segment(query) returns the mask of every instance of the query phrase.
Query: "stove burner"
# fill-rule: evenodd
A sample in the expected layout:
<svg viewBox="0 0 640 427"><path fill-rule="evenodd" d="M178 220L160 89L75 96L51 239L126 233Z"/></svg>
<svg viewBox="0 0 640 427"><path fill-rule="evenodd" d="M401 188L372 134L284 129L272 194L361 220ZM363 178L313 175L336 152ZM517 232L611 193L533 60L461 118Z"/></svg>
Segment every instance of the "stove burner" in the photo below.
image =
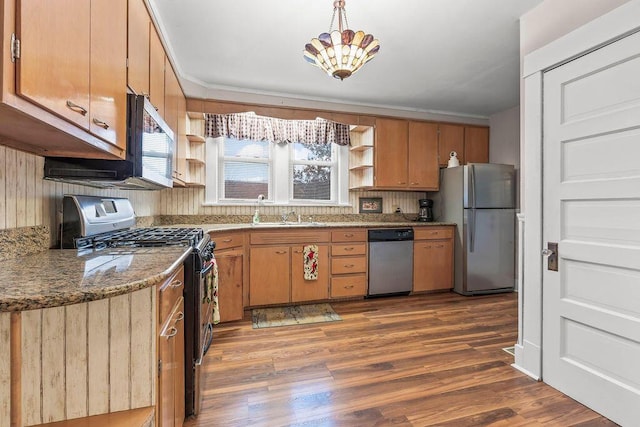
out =
<svg viewBox="0 0 640 427"><path fill-rule="evenodd" d="M179 228L157 227L151 227L147 228L143 228L115 231L87 237L79 238L75 240L76 247L80 249L95 248L93 249L124 247L146 247L175 245L195 247L203 237L204 233L203 229L199 228Z"/></svg>

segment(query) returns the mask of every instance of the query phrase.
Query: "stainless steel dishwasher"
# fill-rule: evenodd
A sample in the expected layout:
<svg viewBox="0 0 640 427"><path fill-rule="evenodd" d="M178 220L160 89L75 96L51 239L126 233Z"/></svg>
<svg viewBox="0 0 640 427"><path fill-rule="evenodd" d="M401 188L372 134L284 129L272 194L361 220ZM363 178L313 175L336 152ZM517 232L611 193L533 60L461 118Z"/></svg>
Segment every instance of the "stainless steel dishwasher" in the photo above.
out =
<svg viewBox="0 0 640 427"><path fill-rule="evenodd" d="M414 234L412 228L395 228L391 229L373 229L368 231L369 253L369 269L368 296L376 296L400 294L407 294L412 290L413 270L413 246Z"/></svg>

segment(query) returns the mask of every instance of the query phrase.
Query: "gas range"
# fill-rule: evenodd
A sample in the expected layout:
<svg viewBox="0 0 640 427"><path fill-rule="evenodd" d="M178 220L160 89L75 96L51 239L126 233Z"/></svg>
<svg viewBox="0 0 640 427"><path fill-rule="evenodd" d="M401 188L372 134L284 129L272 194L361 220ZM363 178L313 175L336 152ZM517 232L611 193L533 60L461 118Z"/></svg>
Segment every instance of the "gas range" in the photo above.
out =
<svg viewBox="0 0 640 427"><path fill-rule="evenodd" d="M197 247L199 242L204 238L204 231L200 228L180 228L158 227L147 227L108 232L92 236L75 238L75 247L79 249L94 248L94 249L124 247L142 247L175 245Z"/></svg>

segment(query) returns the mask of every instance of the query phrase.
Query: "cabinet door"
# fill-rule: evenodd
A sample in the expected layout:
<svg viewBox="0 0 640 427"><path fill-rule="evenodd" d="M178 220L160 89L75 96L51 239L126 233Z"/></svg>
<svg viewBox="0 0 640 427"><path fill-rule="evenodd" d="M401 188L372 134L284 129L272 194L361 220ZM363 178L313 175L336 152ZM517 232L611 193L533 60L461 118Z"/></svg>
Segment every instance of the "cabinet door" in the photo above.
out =
<svg viewBox="0 0 640 427"><path fill-rule="evenodd" d="M291 270L292 274L291 291L291 299L293 302L329 299L329 285L330 267L328 254L329 250L329 245L318 245L318 276L317 280L304 280L304 246L296 246L292 247Z"/></svg>
<svg viewBox="0 0 640 427"><path fill-rule="evenodd" d="M489 128L485 127L465 127L464 138L465 143L464 145L465 149L464 158L466 163L489 163Z"/></svg>
<svg viewBox="0 0 640 427"><path fill-rule="evenodd" d="M128 68L127 81L128 85L135 94L149 96L149 80L150 18L143 0L128 0Z"/></svg>
<svg viewBox="0 0 640 427"><path fill-rule="evenodd" d="M447 166L451 151L455 151L459 160L461 165L464 163L464 127L461 125L457 125L439 124L439 162L441 166Z"/></svg>
<svg viewBox="0 0 640 427"><path fill-rule="evenodd" d="M219 280L218 297L218 302L220 313L220 321L223 322L233 321L242 319L244 314L243 305L243 259L242 250L237 251L221 252L216 252L216 261L218 265L218 276Z"/></svg>
<svg viewBox="0 0 640 427"><path fill-rule="evenodd" d="M184 350L185 346L184 315L184 299L180 298L181 302L175 320L175 326L177 330L174 342L174 387L173 392L174 400L173 404L174 408L174 421L172 425L177 426L182 426L185 419L185 358Z"/></svg>
<svg viewBox="0 0 640 427"><path fill-rule="evenodd" d="M407 187L408 131L408 122L404 120L384 119L376 119L375 158L374 170L375 178L375 186L380 188L384 187L395 188Z"/></svg>
<svg viewBox="0 0 640 427"><path fill-rule="evenodd" d="M249 298L251 306L271 304L286 303L290 301L290 250L289 246L274 246L272 247L254 247L250 249L250 259Z"/></svg>
<svg viewBox="0 0 640 427"><path fill-rule="evenodd" d="M85 0L60 0L55 2L48 0L21 0L19 4L17 26L18 36L21 42L21 57L17 64L17 93L88 130L89 126L90 42L90 2Z"/></svg>
<svg viewBox="0 0 640 427"><path fill-rule="evenodd" d="M413 292L451 289L453 286L453 240L426 240L426 241L414 241L414 259Z"/></svg>
<svg viewBox="0 0 640 427"><path fill-rule="evenodd" d="M127 0L91 0L91 26L90 109L90 120L89 128L92 133L121 148L126 151L126 66L127 44Z"/></svg>
<svg viewBox="0 0 640 427"><path fill-rule="evenodd" d="M439 182L438 147L438 125L434 123L417 122L409 121L408 146L408 185L410 189L423 190L437 190Z"/></svg>
<svg viewBox="0 0 640 427"><path fill-rule="evenodd" d="M165 55L163 46L159 37L152 23L149 29L149 37L150 41L149 50L150 57L149 80L149 100L163 119L165 112L164 100L165 92Z"/></svg>

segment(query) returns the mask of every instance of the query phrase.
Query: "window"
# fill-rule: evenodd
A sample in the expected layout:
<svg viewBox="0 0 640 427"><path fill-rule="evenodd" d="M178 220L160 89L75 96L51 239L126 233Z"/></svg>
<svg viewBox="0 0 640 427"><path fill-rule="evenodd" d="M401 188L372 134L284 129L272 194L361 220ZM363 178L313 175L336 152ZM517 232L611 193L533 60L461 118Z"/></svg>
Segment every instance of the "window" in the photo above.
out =
<svg viewBox="0 0 640 427"><path fill-rule="evenodd" d="M207 171L206 202L213 204L243 204L254 203L260 194L265 195L267 204L324 205L348 205L348 147L330 143L324 144L291 143L279 144L263 141L244 140L222 137L207 139Z"/></svg>

